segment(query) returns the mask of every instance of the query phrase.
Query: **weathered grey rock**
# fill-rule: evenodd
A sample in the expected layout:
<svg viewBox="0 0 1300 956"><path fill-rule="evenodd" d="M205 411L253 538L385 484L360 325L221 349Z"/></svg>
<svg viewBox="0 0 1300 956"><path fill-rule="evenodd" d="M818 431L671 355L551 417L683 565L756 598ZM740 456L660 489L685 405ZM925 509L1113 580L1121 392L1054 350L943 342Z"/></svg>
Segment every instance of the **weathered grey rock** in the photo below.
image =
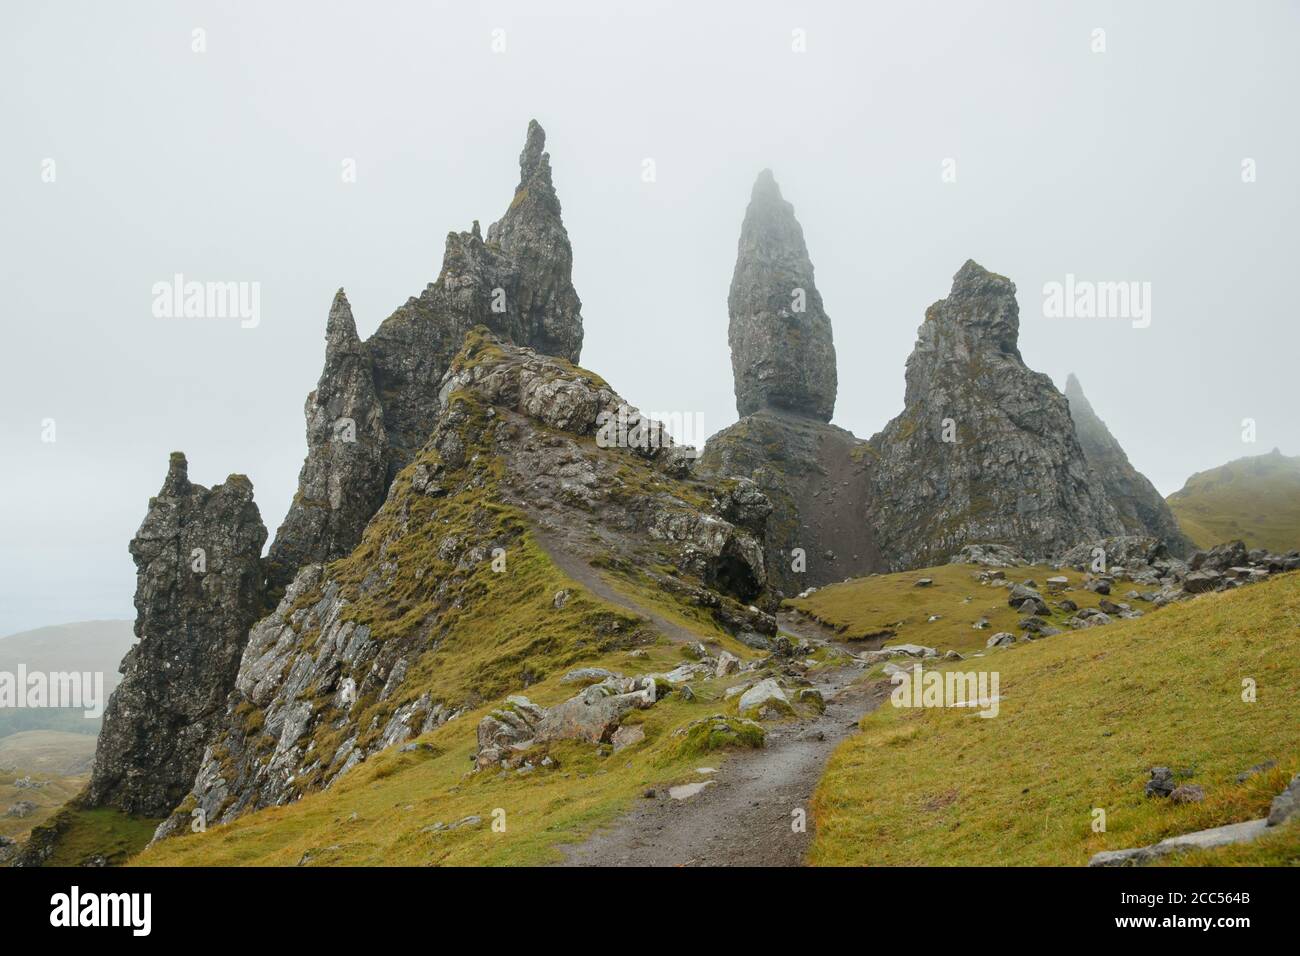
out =
<svg viewBox="0 0 1300 956"><path fill-rule="evenodd" d="M1130 534L1153 536L1164 544L1170 554L1181 557L1193 551L1192 544L1182 531L1166 502L1149 480L1134 468L1124 451L1105 424L1097 415L1083 392L1077 377L1072 372L1067 378L1065 393L1079 443L1089 464L1101 480L1105 494Z"/></svg>
<svg viewBox="0 0 1300 956"><path fill-rule="evenodd" d="M1005 568L1026 565L1027 561L1009 547L995 543L966 544L957 553L950 556L947 563L954 564L974 564L991 568Z"/></svg>
<svg viewBox="0 0 1300 956"><path fill-rule="evenodd" d="M793 709L788 699L775 679L767 678L756 683L741 695L738 705L739 713L743 716L757 716L761 717L782 716L791 713Z"/></svg>
<svg viewBox="0 0 1300 956"><path fill-rule="evenodd" d="M1224 576L1218 571L1206 569L1194 571L1187 574L1182 583L1183 589L1190 594L1197 594L1220 589L1224 583Z"/></svg>
<svg viewBox="0 0 1300 956"><path fill-rule="evenodd" d="M646 690L622 694L609 694L591 693L600 689L599 685L594 685L583 693L547 710L537 727L536 742L542 743L554 740L578 739L594 743L609 742L613 733L619 726L624 715L633 709L642 709L653 705L655 698L654 686L652 681Z"/></svg>
<svg viewBox="0 0 1300 956"><path fill-rule="evenodd" d="M715 673L715 677L723 677L738 672L740 668L741 662L737 657L729 652L724 650L718 655Z"/></svg>
<svg viewBox="0 0 1300 956"><path fill-rule="evenodd" d="M554 187L543 128L534 120L529 124L526 142L520 157L520 183L503 218L489 227L485 241L476 222L469 232L449 233L439 278L386 319L366 344L373 364L376 387L384 407L384 423L390 446L390 476L409 461L434 429L441 381L470 328L481 324L503 339L577 363L583 338L580 300L572 283L572 252Z"/></svg>
<svg viewBox="0 0 1300 956"><path fill-rule="evenodd" d="M783 199L770 169L759 173L741 230L737 261L728 299L730 318L729 334L738 413L743 417L769 407L789 411L828 422L833 414L837 381L837 372L830 320L825 313L802 232L791 204Z"/></svg>
<svg viewBox="0 0 1300 956"><path fill-rule="evenodd" d="M545 711L524 697L517 695L509 699L505 707L496 709L481 719L477 729L478 750L475 756L476 767L480 769L497 764L513 749L526 747L537 736L537 729L544 716Z"/></svg>
<svg viewBox="0 0 1300 956"><path fill-rule="evenodd" d="M1038 591L1024 583L1016 583L1010 589L1008 595L1008 604L1014 607L1020 607L1025 600L1032 600L1036 602L1042 602L1042 596Z"/></svg>
<svg viewBox="0 0 1300 956"><path fill-rule="evenodd" d="M260 555L267 533L253 499L252 483L243 475L232 475L211 489L189 482L185 455L173 452L167 477L129 547L137 568L135 643L122 662L123 679L109 701L97 745L93 774L84 798L86 806L110 806L138 816L164 816L179 803L191 786L207 742L216 731L248 640L249 627L264 611L264 581Z"/></svg>
<svg viewBox="0 0 1300 956"><path fill-rule="evenodd" d="M747 416L709 439L695 469L697 477L751 481L771 505L764 522L763 549L770 582L786 594L798 594L806 589L885 569L885 564L865 516L870 508L868 445L845 430L802 415L769 408Z"/></svg>
<svg viewBox="0 0 1300 956"><path fill-rule="evenodd" d="M1175 789L1174 775L1171 769L1167 767L1155 767L1150 770L1151 776L1144 788L1145 795L1149 797L1153 796L1168 797Z"/></svg>
<svg viewBox="0 0 1300 956"><path fill-rule="evenodd" d="M1208 849L1252 841L1262 834L1266 826L1266 820L1260 819L1197 831L1164 840L1151 846L1099 852L1088 861L1091 867L1139 866L1170 855L1191 850Z"/></svg>
<svg viewBox="0 0 1300 956"><path fill-rule="evenodd" d="M989 648L1010 645L1015 643L1015 635L1008 632L999 632L990 637L985 644Z"/></svg>
<svg viewBox="0 0 1300 956"><path fill-rule="evenodd" d="M1292 779L1287 787L1283 792L1273 799L1267 819L1268 826L1275 826L1285 822L1300 812L1300 774L1296 774Z"/></svg>
<svg viewBox="0 0 1300 956"><path fill-rule="evenodd" d="M565 684L579 684L586 685L593 684L610 679L619 679L622 675L601 667L583 667L568 672L561 678L560 683Z"/></svg>
<svg viewBox="0 0 1300 956"><path fill-rule="evenodd" d="M997 541L1027 556L1051 556L1087 538L1122 533L1124 526L1093 473L1076 438L1067 400L1045 375L1027 369L1017 348L1019 321L1014 284L969 260L957 273L949 296L930 307L907 365L905 410L870 441L877 455L871 469L874 490L871 518L880 548L895 570L941 563L970 542Z"/></svg>
<svg viewBox="0 0 1300 956"><path fill-rule="evenodd" d="M620 726L612 735L610 741L613 746L614 753L618 753L627 748L641 742L645 739L645 729L643 724Z"/></svg>
<svg viewBox="0 0 1300 956"><path fill-rule="evenodd" d="M382 503L388 486L386 434L383 423L383 410L375 389L369 355L358 336L349 304L342 289L336 293L327 321L325 365L316 389L306 398L305 411L308 452L299 476L298 490L269 550L268 575L276 586L286 586L300 567L310 563L325 563L348 554L357 546L365 526Z"/></svg>

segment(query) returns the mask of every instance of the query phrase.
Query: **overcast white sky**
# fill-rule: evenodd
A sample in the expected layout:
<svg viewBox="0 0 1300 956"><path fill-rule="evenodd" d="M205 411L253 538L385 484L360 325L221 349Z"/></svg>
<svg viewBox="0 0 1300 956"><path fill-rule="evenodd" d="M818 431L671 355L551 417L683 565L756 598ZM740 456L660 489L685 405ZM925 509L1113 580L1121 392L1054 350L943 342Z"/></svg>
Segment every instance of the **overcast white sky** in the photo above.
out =
<svg viewBox="0 0 1300 956"><path fill-rule="evenodd" d="M79 619L133 616L134 569L126 549L175 448L188 453L193 479L211 485L235 470L249 474L271 533L284 515L304 452L302 404L322 368L324 322L334 289L346 286L362 335L437 276L446 231L497 219L510 200L527 119L545 125L587 326L583 361L645 410L702 412L708 434L735 420L725 306L742 216L755 173L770 165L803 225L836 340L840 387L835 422L867 438L901 409L904 364L924 313L968 256L1018 283L1024 359L1062 384L1071 369L1136 465L1167 494L1193 472L1274 447L1300 454L1295 392L1298 345L1295 308L1300 7L1293 3L652 3L434 3L10 3L0 35L0 271L5 316L0 411L0 633ZM260 282L261 324L154 318L151 287L178 272L195 279ZM1152 282L1152 321L1042 318L1042 285L1065 277ZM1244 417L1257 419L1258 443L1241 442ZM343 159L356 159L357 182L341 182ZM943 159L956 159L957 182L941 181ZM1241 182L1245 157L1257 161L1257 182ZM193 29L206 30L207 52L192 52ZM792 51L792 30L806 30L806 53ZM56 442L42 442L42 420L56 420ZM1106 52L1092 53L1093 29L1105 29ZM657 182L642 181L644 159L655 160ZM493 30L504 30L505 52L492 52ZM55 160L55 182L41 180L44 160Z"/></svg>

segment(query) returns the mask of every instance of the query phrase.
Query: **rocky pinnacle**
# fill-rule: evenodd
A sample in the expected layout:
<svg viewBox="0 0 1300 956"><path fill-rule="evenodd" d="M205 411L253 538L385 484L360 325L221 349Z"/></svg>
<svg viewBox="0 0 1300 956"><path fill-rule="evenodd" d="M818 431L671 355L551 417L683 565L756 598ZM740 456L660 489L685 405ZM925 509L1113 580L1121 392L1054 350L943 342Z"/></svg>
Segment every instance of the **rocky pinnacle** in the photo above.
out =
<svg viewBox="0 0 1300 956"><path fill-rule="evenodd" d="M505 215L488 229L485 241L477 222L469 231L448 233L439 279L394 312L366 343L373 365L376 388L382 402L389 446L389 478L408 462L425 442L436 421L438 384L471 328L481 324L508 341L577 363L583 339L581 303L572 283L572 251L553 184L543 128L532 120L520 158L520 179Z"/></svg>
<svg viewBox="0 0 1300 956"><path fill-rule="evenodd" d="M349 554L357 545L364 527L383 501L387 489L386 440L382 407L375 391L369 355L358 336L348 300L341 288L335 296L327 319L325 364L316 389L308 395L304 408L308 452L299 476L298 490L270 549L269 574L274 584L286 586L297 569L306 563L327 562Z"/></svg>
<svg viewBox="0 0 1300 956"><path fill-rule="evenodd" d="M1104 423L1097 415L1086 397L1076 376L1072 373L1068 376L1065 392L1079 442L1090 465L1100 478L1107 496L1118 512L1129 533L1152 536L1162 541L1173 555L1183 557L1192 550L1192 544L1183 533L1168 505L1148 479L1134 468L1122 448Z"/></svg>
<svg viewBox="0 0 1300 956"><path fill-rule="evenodd" d="M211 489L189 482L184 454L172 453L166 479L129 548L137 567L135 643L121 663L122 681L108 703L99 737L91 781L82 801L88 806L111 806L132 814L157 817L170 812L189 790L205 748L224 714L227 695L233 687L251 624L265 611L260 554L267 535L246 476L232 475Z"/></svg>
<svg viewBox="0 0 1300 956"><path fill-rule="evenodd" d="M837 382L836 362L830 321L814 282L813 269L801 229L791 204L784 200L770 170L763 170L755 183L740 234L737 260L728 300L730 317L729 334L737 409L742 417L769 407L829 421L833 414Z"/></svg>
<svg viewBox="0 0 1300 956"><path fill-rule="evenodd" d="M1085 539L1125 533L1124 526L1078 444L1068 402L1047 376L1026 367L1018 349L1019 318L1014 283L968 260L955 276L949 297L930 306L906 367L905 410L870 441L874 449L872 516L880 547L895 569L942 563L968 543L999 542L1035 558L1051 556Z"/></svg>

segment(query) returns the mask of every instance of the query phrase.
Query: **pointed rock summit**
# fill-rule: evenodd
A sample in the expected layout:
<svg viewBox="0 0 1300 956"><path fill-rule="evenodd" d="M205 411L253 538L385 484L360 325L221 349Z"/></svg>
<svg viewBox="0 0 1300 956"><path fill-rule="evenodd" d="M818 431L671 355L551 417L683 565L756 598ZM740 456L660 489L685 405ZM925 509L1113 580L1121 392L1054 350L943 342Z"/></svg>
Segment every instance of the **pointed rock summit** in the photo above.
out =
<svg viewBox="0 0 1300 956"><path fill-rule="evenodd" d="M729 334L738 414L745 416L764 409L778 409L828 422L833 414L837 383L836 361L830 321L814 282L814 273L802 231L791 204L784 199L770 170L763 170L755 182L742 227L735 270L728 299L730 317Z"/></svg>
<svg viewBox="0 0 1300 956"><path fill-rule="evenodd" d="M581 303L572 283L572 251L551 177L549 154L544 151L546 133L535 120L529 123L525 145L520 155L520 181L505 215L488 229L486 242L477 229L447 235L442 271L436 281L393 313L367 342L389 442L389 479L412 458L430 434L437 414L437 386L469 330L480 323L511 342L577 363L583 339Z"/></svg>
<svg viewBox="0 0 1300 956"><path fill-rule="evenodd" d="M762 172L755 183L743 222L729 300L731 358L740 421L710 438L696 468L701 475L750 479L768 499L773 510L765 525L764 546L770 581L786 594L882 569L883 561L864 517L870 503L865 444L849 432L828 424L834 409L837 381L831 324L817 290L802 230L769 169Z"/></svg>
<svg viewBox="0 0 1300 956"><path fill-rule="evenodd" d="M968 543L998 542L1032 557L1049 557L1085 539L1125 533L1123 524L1089 465L1077 439L1068 403L1048 377L1026 367L1018 349L1019 318L1014 283L968 260L956 274L949 296L929 308L906 366L905 410L870 441L876 452L871 517L882 550L896 570L942 563Z"/></svg>
<svg viewBox="0 0 1300 956"><path fill-rule="evenodd" d="M1086 397L1076 376L1072 372L1068 377L1065 391L1078 440L1090 465L1101 480L1106 496L1115 507L1129 534L1154 536L1175 556L1184 558L1192 549L1192 544L1183 533L1168 505L1148 479L1134 468L1122 448L1104 423L1097 415Z"/></svg>
<svg viewBox="0 0 1300 956"><path fill-rule="evenodd" d="M250 625L265 612L260 554L267 535L246 476L232 475L211 489L189 482L184 454L172 454L167 477L129 548L137 568L135 643L121 663L122 681L109 701L98 740L91 782L81 801L88 807L109 806L140 816L161 816L169 812L188 792L207 744L225 712L226 698L234 683Z"/></svg>
<svg viewBox="0 0 1300 956"><path fill-rule="evenodd" d="M297 494L271 548L269 570L273 584L284 588L304 564L329 562L350 552L384 499L391 481L427 441L437 419L440 381L471 329L482 324L507 341L576 362L580 356L583 333L580 301L572 283L572 252L553 183L543 128L532 120L519 158L520 180L504 217L489 227L486 242L476 220L469 231L448 233L439 279L388 317L369 340L361 342L343 290L336 295L327 323L325 368L306 405L308 455L301 470Z"/></svg>
<svg viewBox="0 0 1300 956"><path fill-rule="evenodd" d="M387 445L382 408L374 386L370 358L359 337L345 292L340 288L334 299L327 319L325 365L316 389L308 397L304 406L308 452L299 476L298 491L269 551L268 573L274 585L287 586L297 568L308 563L327 562L346 555L356 547L366 523L383 502L387 487Z"/></svg>

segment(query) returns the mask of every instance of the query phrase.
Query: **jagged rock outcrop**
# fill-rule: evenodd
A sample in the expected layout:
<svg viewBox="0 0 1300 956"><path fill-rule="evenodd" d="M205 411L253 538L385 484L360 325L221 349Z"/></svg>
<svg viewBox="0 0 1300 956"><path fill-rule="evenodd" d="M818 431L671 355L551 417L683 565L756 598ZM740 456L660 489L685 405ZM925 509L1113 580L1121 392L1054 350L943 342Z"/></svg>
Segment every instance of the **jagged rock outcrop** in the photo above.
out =
<svg viewBox="0 0 1300 956"><path fill-rule="evenodd" d="M268 573L274 584L286 586L298 568L310 563L329 562L353 551L366 524L382 503L387 489L387 443L382 408L375 390L369 356L358 335L352 313L342 288L336 294L327 319L325 365L318 385L305 402L308 454L299 476L298 491L269 551Z"/></svg>
<svg viewBox="0 0 1300 956"><path fill-rule="evenodd" d="M838 380L830 319L825 314L801 228L790 203L784 200L770 170L763 170L754 185L742 227L735 270L728 298L730 319L729 336L738 414L745 416L768 408L790 411L828 423L833 413Z"/></svg>
<svg viewBox="0 0 1300 956"><path fill-rule="evenodd" d="M1122 448L1096 413L1086 397L1076 376L1071 373L1068 377L1065 391L1078 440L1088 463L1101 480L1106 497L1116 509L1129 534L1153 536L1163 542L1172 555L1183 557L1192 549L1192 544L1183 533L1165 501L1148 479L1134 468Z"/></svg>
<svg viewBox="0 0 1300 956"><path fill-rule="evenodd" d="M583 338L581 303L572 283L572 252L554 187L543 127L532 120L520 159L521 177L510 206L484 239L477 221L468 232L448 233L441 272L435 282L390 315L366 342L359 342L349 306L340 291L330 312L325 367L316 390L307 398L307 453L293 504L273 542L269 570L274 585L285 587L300 567L313 562L327 562L349 553L380 504L393 477L418 452L435 426L439 383L470 329L481 324L504 339L577 362ZM353 420L355 443L347 444L335 433L341 418ZM382 474L375 465L376 452L382 453Z"/></svg>
<svg viewBox="0 0 1300 956"><path fill-rule="evenodd" d="M1018 349L1018 309L1013 282L968 260L956 274L949 297L930 306L906 369L905 410L872 439L872 521L881 550L895 570L941 563L968 543L999 542L1029 557L1049 557L1082 541L1124 532L1124 525L1088 464L1076 436L1067 401L1046 376L1026 368Z"/></svg>
<svg viewBox="0 0 1300 956"><path fill-rule="evenodd" d="M88 806L110 806L137 815L160 816L172 810L189 790L206 745L225 714L226 699L235 679L250 626L264 611L261 551L267 535L246 476L232 475L211 489L189 482L185 455L173 452L166 480L129 547L137 568L135 643L121 664L123 678L105 710L91 781L81 801Z"/></svg>
<svg viewBox="0 0 1300 956"><path fill-rule="evenodd" d="M393 313L366 343L373 362L376 385L383 405L390 448L390 476L407 463L429 438L437 412L437 387L471 327L483 325L502 338L577 363L583 339L581 303L572 283L572 252L554 187L543 128L534 120L529 124L525 146L520 155L520 181L506 214L489 228L485 241L476 221L471 231L448 234L442 269L437 281Z"/></svg>
<svg viewBox="0 0 1300 956"><path fill-rule="evenodd" d="M743 477L754 482L771 504L764 540L765 558L772 584L787 594L881 569L883 563L866 519L870 490L866 443L828 423L834 410L837 376L831 324L813 280L813 269L800 225L768 169L756 181L742 227L735 270L729 296L729 335L737 407L742 420L709 438L696 470L702 475Z"/></svg>
<svg viewBox="0 0 1300 956"><path fill-rule="evenodd" d="M612 573L626 568L629 587L656 586L710 613L731 629L775 633L774 618L749 604L761 598L767 579L759 537L765 512L761 494L738 483L726 488L693 480L681 448L597 377L559 359L511 344L482 328L472 331L437 389L439 411L425 447L399 474L352 555L330 565L309 564L299 571L274 613L253 627L220 730L210 738L190 796L157 831L160 838L185 830L198 810L209 825L328 786L372 754L427 731L470 708L541 679L558 660L567 668L590 655L656 638L653 630L612 609L622 600L587 562L593 558ZM600 604L533 583L540 565L559 568L607 602ZM513 631L501 621L504 607L534 616ZM565 653L562 632L581 642ZM624 432L603 430L613 421L627 426Z"/></svg>

